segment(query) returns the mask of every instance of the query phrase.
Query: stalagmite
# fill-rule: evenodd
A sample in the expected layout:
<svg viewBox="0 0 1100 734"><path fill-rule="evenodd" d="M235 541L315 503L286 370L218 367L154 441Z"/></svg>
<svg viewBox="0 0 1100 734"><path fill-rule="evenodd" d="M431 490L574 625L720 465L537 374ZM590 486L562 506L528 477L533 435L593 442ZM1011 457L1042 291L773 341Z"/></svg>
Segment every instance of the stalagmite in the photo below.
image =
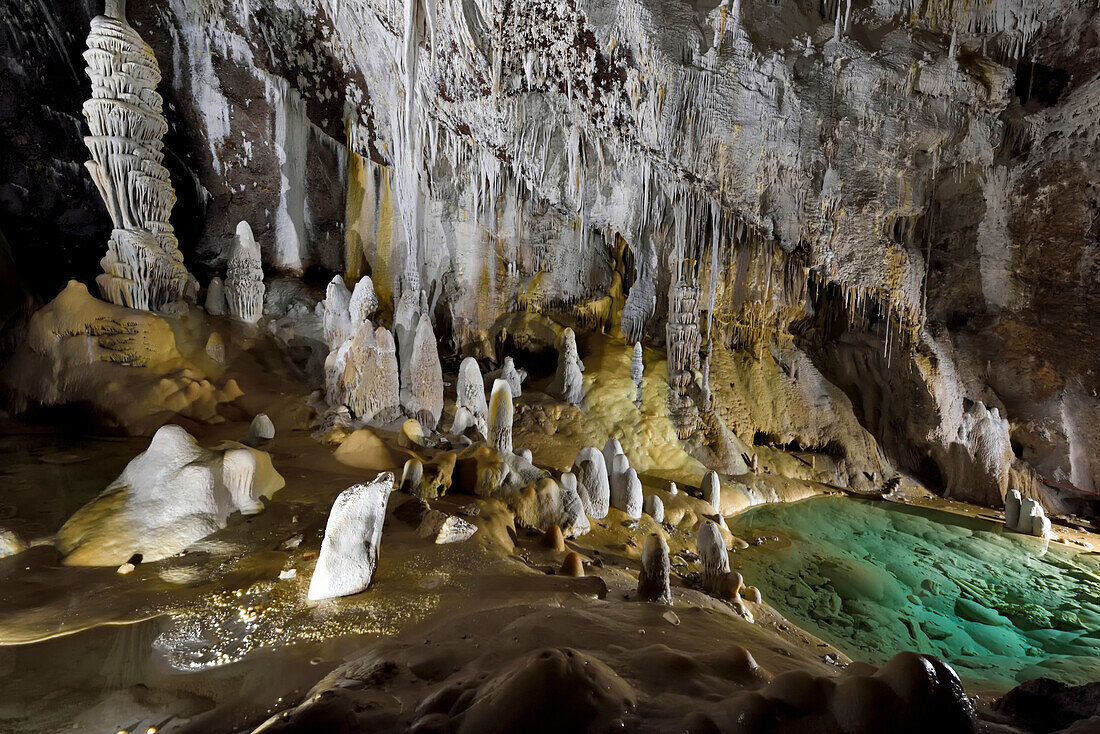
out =
<svg viewBox="0 0 1100 734"><path fill-rule="evenodd" d="M162 77L153 51L125 19L125 1L108 2L106 14L93 18L84 56L92 86L92 96L82 107L91 134L84 139L92 158L85 164L110 213L113 229L106 254L100 263L105 272L96 278L103 297L114 303L142 310L153 310L193 295L196 284L186 269L169 219L176 199L168 171L163 165L163 137L168 129L156 87Z"/></svg>
<svg viewBox="0 0 1100 734"><path fill-rule="evenodd" d="M1012 489L1005 495L1005 525L1010 529L1016 529L1019 523L1022 500L1020 490Z"/></svg>
<svg viewBox="0 0 1100 734"><path fill-rule="evenodd" d="M506 357L500 374L500 378L506 381L510 388L511 394L513 399L520 397L522 393L522 383L526 378L526 372L515 367L512 357Z"/></svg>
<svg viewBox="0 0 1100 734"><path fill-rule="evenodd" d="M583 379L582 374L584 366L579 357L575 334L571 328L566 328L562 333L559 344L559 355L556 374L547 389L547 394L560 399L573 405L579 406L583 399Z"/></svg>
<svg viewBox="0 0 1100 734"><path fill-rule="evenodd" d="M718 527L714 522L707 520L700 525L697 538L697 551L701 559L702 572L701 581L704 590L713 593L719 592L722 581L730 572L727 550Z"/></svg>
<svg viewBox="0 0 1100 734"><path fill-rule="evenodd" d="M708 471L704 476L702 482L701 489L702 498L721 515L722 504L721 487L718 475L713 471Z"/></svg>
<svg viewBox="0 0 1100 734"><path fill-rule="evenodd" d="M255 416L250 424L248 432L247 440L249 444L254 445L273 439L275 436L275 428L273 423L269 416L263 412Z"/></svg>
<svg viewBox="0 0 1100 734"><path fill-rule="evenodd" d="M438 345L428 316L422 316L417 326L412 349L410 353L407 372L407 395L404 405L406 412L417 420L428 430L434 430L438 424L443 408L443 387L442 370L438 353Z"/></svg>
<svg viewBox="0 0 1100 734"><path fill-rule="evenodd" d="M637 519L641 517L643 501L642 485L636 471L628 464L625 455L617 455L615 463L615 467L610 478L611 491L610 496L610 505L625 512L631 518Z"/></svg>
<svg viewBox="0 0 1100 734"><path fill-rule="evenodd" d="M331 350L336 350L347 340L355 335L357 326L353 329L350 316L350 304L351 296L342 277L338 275L333 277L326 290L326 297L323 303L322 328L325 340Z"/></svg>
<svg viewBox="0 0 1100 734"><path fill-rule="evenodd" d="M349 340L341 350L345 355L343 368L340 373L345 403L354 416L366 422L387 423L397 419L400 415L399 395L400 391L396 347L391 333L383 327L373 328L369 321L360 326L353 339Z"/></svg>
<svg viewBox="0 0 1100 734"><path fill-rule="evenodd" d="M349 314L353 328L373 317L379 306L378 299L371 278L367 276L363 276L356 282L349 301Z"/></svg>
<svg viewBox="0 0 1100 734"><path fill-rule="evenodd" d="M513 415L512 394L508 383L502 379L498 379L494 382L489 405L489 433L487 437L490 447L499 454L505 456L512 453L512 429Z"/></svg>
<svg viewBox="0 0 1100 734"><path fill-rule="evenodd" d="M320 600L359 593L369 586L378 561L379 549L386 508L394 480L393 473L380 473L371 483L354 485L340 494L331 509L317 562L308 592L309 600Z"/></svg>
<svg viewBox="0 0 1100 734"><path fill-rule="evenodd" d="M679 491L676 482L669 482L668 488L668 492L670 496L677 496Z"/></svg>
<svg viewBox="0 0 1100 734"><path fill-rule="evenodd" d="M225 291L229 314L245 322L255 324L262 316L265 290L259 245L255 241L250 225L246 221L242 221L237 225L235 246L228 263Z"/></svg>
<svg viewBox="0 0 1100 734"><path fill-rule="evenodd" d="M594 447L586 447L579 452L574 462L573 473L578 477L578 487L584 489L579 493L585 506L585 512L592 518L601 519L606 517L610 503L610 488L608 474L603 454Z"/></svg>
<svg viewBox="0 0 1100 734"><path fill-rule="evenodd" d="M644 542L641 559L641 568L638 581L638 590L639 596L646 600L666 604L673 604L670 583L670 564L668 547L664 538L659 534L653 533L647 536Z"/></svg>
<svg viewBox="0 0 1100 734"><path fill-rule="evenodd" d="M625 453L618 439L612 437L607 440L602 450L606 468L610 478L614 465L614 457Z"/></svg>
<svg viewBox="0 0 1100 734"><path fill-rule="evenodd" d="M477 360L472 357L467 357L462 362L459 368L456 390L456 404L459 409L465 408L471 416L474 425L483 436L488 433L488 405L486 399L484 381Z"/></svg>
<svg viewBox="0 0 1100 734"><path fill-rule="evenodd" d="M423 462L418 458L414 457L407 460L404 466L399 486L399 491L418 497L420 496L419 489L421 483L424 475L424 467Z"/></svg>
<svg viewBox="0 0 1100 734"><path fill-rule="evenodd" d="M561 477L558 483L560 487L562 508L561 513L561 519L558 523L566 533L572 537L577 537L590 531L590 524L582 501L578 491L578 480L574 474L566 472Z"/></svg>
<svg viewBox="0 0 1100 734"><path fill-rule="evenodd" d="M660 523L664 521L664 506L663 502L659 496L651 494L645 497L643 511L651 516L655 522Z"/></svg>
<svg viewBox="0 0 1100 734"><path fill-rule="evenodd" d="M226 295L224 289L223 282L220 277L213 277L208 285L205 301L205 310L211 315L225 315L227 311Z"/></svg>

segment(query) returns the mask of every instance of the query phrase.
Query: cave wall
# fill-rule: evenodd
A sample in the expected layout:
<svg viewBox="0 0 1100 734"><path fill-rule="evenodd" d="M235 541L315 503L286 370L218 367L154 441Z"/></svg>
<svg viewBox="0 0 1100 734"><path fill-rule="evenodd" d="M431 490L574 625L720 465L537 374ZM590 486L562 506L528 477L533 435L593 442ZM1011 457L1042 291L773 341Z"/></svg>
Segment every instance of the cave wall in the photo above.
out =
<svg viewBox="0 0 1100 734"><path fill-rule="evenodd" d="M249 220L270 270L371 273L385 302L402 278L414 277L449 317L455 346L471 354L489 350L487 334L501 314L519 308L569 313L606 293L630 259L624 316L661 344L672 275L685 260L696 272L708 314L706 334L736 347L758 340L789 341L792 325L815 318L809 282L830 283L839 308L852 312L845 332L813 331L802 345L824 376L844 388L863 424L904 471L959 475L957 451L970 452L970 465L990 463L968 434L975 404L1008 417L1016 456L1030 461L1045 477L1087 489L1100 486L1097 384L1097 196L1098 21L1086 2L858 2L683 3L678 0L588 0L522 3L349 0L167 0L130 7L129 18L160 59L169 130L167 160L180 200L172 217L190 268L204 280L222 267L237 221ZM45 300L70 276L89 281L107 238L108 218L84 170L78 106L87 92L80 55L95 2L13 0L0 9L0 134L0 223L25 281ZM893 412L898 405L923 412L919 420ZM1010 459L998 444L995 474ZM968 482L944 479L965 497Z"/></svg>

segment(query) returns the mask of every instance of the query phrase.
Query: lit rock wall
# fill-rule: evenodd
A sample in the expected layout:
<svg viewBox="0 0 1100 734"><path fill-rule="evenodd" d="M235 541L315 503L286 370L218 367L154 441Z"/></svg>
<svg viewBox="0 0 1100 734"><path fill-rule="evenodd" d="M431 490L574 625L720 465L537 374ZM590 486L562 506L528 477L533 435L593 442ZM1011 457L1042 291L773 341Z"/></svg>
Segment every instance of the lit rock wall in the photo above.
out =
<svg viewBox="0 0 1100 734"><path fill-rule="evenodd" d="M797 345L851 400L855 414L898 466L967 495L956 479L963 445L972 466L993 467L977 498L995 502L1014 454L1032 460L1046 478L1088 488L1098 485L1096 340L1098 199L1096 18L1085 2L901 3L684 3L677 0L543 0L507 5L487 1L237 0L221 3L169 0L130 10L131 21L153 47L167 78L161 89L178 123L165 140L194 195L186 213L200 222L183 246L190 260L215 268L227 257L237 221L252 223L266 266L298 273L312 268L372 275L384 308L407 265L418 271L431 308L463 351L489 353L498 317L518 308L575 316L587 325L663 342L674 272L698 277L701 338L734 346ZM7 61L29 79L34 57L71 44L63 28L82 19L18 0L7 7ZM976 404L1008 421L1009 447L999 427L974 433Z"/></svg>

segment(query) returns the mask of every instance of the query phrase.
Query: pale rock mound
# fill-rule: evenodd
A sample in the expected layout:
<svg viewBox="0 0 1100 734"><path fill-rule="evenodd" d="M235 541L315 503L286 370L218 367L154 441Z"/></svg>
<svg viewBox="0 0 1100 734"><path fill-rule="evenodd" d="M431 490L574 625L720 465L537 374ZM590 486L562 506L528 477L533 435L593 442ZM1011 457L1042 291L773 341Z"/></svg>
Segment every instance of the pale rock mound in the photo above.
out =
<svg viewBox="0 0 1100 734"><path fill-rule="evenodd" d="M608 474L603 454L594 447L586 447L578 453L573 466L573 473L578 479L578 492L584 505L586 514L590 517L600 519L606 517L610 504L610 488Z"/></svg>
<svg viewBox="0 0 1100 734"><path fill-rule="evenodd" d="M269 454L230 441L215 449L204 449L181 427L167 424L155 433L147 450L131 461L120 476L101 495L76 512L58 532L57 543L68 565L117 566L138 553L148 562L176 554L198 540L225 526L228 516L236 510L248 514L263 510L259 497L270 497L286 484L274 469Z"/></svg>
<svg viewBox="0 0 1100 734"><path fill-rule="evenodd" d="M465 541L474 535L477 531L477 527L463 518L435 510L429 510L423 517L418 528L418 534L421 538L429 540L436 544L446 544Z"/></svg>
<svg viewBox="0 0 1100 734"><path fill-rule="evenodd" d="M308 598L314 601L359 593L369 586L378 560L380 542L388 499L393 487L394 477L392 473L380 473L371 483L354 485L341 493L337 498L330 512L316 567L309 587Z"/></svg>
<svg viewBox="0 0 1100 734"><path fill-rule="evenodd" d="M459 369L456 390L456 404L459 409L465 409L469 414L469 418L463 418L463 422L468 421L484 436L488 434L488 417L489 411L485 393L484 381L476 359L467 356L462 362ZM458 413L456 409L456 424L458 424ZM452 432L460 433L463 431L459 430Z"/></svg>
<svg viewBox="0 0 1100 734"><path fill-rule="evenodd" d="M250 424L248 432L247 443L254 445L273 439L275 436L275 428L273 422L267 414L262 413L255 416Z"/></svg>

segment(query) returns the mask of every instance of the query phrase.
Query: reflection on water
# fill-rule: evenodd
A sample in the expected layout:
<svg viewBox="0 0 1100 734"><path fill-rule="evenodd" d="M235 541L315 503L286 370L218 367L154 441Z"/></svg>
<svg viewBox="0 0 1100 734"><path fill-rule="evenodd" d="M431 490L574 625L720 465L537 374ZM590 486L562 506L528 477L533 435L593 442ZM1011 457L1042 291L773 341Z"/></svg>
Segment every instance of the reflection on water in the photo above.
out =
<svg viewBox="0 0 1100 734"><path fill-rule="evenodd" d="M762 537L766 542L735 554L730 561L744 573L747 582L761 587L767 601L796 622L857 658L880 664L899 651L909 649L935 654L952 663L964 679L978 685L1008 686L1042 675L1077 684L1100 678L1100 556L1077 552L1033 538L1005 532L999 525L935 510L830 496L789 505L763 505L729 520L732 531L743 538Z"/></svg>

